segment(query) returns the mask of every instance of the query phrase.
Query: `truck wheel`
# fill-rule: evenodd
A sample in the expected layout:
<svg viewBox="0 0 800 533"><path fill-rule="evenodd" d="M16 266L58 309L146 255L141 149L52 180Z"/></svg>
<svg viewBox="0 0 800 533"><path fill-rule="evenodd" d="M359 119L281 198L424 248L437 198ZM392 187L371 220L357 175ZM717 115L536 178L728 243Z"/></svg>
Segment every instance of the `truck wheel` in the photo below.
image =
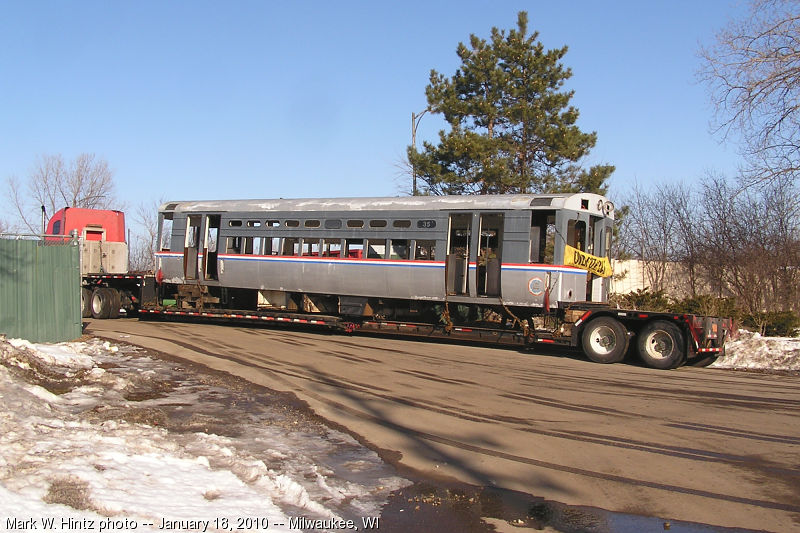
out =
<svg viewBox="0 0 800 533"><path fill-rule="evenodd" d="M623 360L627 351L629 340L626 329L618 320L610 317L599 317L588 323L584 328L581 339L583 351L590 360L599 363L615 363Z"/></svg>
<svg viewBox="0 0 800 533"><path fill-rule="evenodd" d="M111 300L111 306L108 318L113 319L119 318L121 305L121 295L119 291L112 288L108 288L109 296Z"/></svg>
<svg viewBox="0 0 800 533"><path fill-rule="evenodd" d="M662 320L656 320L645 325L639 334L637 340L637 350L640 357L647 366L659 369L671 369L680 366L685 360L686 356L684 344L684 335L675 323Z"/></svg>
<svg viewBox="0 0 800 533"><path fill-rule="evenodd" d="M99 319L105 319L110 318L113 300L113 296L109 289L101 287L93 290L91 302L91 313L94 318Z"/></svg>
<svg viewBox="0 0 800 533"><path fill-rule="evenodd" d="M91 304L92 300L92 292L89 288L81 287L81 314L82 318L87 318L92 317L92 308Z"/></svg>

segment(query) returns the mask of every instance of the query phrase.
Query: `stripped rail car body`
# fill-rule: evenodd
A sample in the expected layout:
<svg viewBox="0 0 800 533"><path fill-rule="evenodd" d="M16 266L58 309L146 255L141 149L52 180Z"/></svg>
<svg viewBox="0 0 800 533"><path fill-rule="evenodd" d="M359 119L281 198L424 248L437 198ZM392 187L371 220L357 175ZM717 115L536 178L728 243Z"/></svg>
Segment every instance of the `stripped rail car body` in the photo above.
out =
<svg viewBox="0 0 800 533"><path fill-rule="evenodd" d="M607 261L613 229L614 207L605 197L593 194L516 195L169 202L159 208L159 250L156 255L156 292L143 297L140 316L196 316L319 323L346 329L466 337L524 344L539 342L579 347L595 362L616 362L623 359L633 338L639 355L650 367L673 368L692 358L720 354L731 322L718 318L618 310L607 306L610 267L586 266Z"/></svg>

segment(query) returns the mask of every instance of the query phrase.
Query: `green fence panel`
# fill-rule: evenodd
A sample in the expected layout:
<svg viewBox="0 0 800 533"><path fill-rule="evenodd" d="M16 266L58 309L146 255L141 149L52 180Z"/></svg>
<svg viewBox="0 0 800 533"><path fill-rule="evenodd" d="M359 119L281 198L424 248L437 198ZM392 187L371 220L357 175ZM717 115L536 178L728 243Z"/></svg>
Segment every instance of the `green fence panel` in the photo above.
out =
<svg viewBox="0 0 800 533"><path fill-rule="evenodd" d="M57 244L38 240L0 238L0 332L10 338L22 338L34 342L58 342L77 339L81 334L81 289L79 246L70 242Z"/></svg>

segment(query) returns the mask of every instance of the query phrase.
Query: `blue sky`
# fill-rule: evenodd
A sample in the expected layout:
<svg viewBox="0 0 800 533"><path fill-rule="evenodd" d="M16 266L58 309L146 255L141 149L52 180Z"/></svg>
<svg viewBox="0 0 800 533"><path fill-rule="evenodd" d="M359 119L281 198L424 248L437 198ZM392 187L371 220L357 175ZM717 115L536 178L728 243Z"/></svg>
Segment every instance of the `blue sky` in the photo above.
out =
<svg viewBox="0 0 800 533"><path fill-rule="evenodd" d="M598 133L598 143L586 164L609 163L618 167L611 182L613 196L623 196L632 184L701 179L709 170L733 174L739 161L735 146L723 144L708 131L712 113L706 88L696 81L699 43L709 43L730 17L741 16L746 7L732 1L598 2L425 1L373 2L33 1L0 1L0 178L26 175L38 155L60 153L70 160L83 151L105 157L115 171L118 194L129 206L157 200L395 195L399 193L397 164L410 141L410 114L426 107L424 92L431 67L450 76L459 65L454 49L472 33L488 38L491 27L513 28L518 10L529 12L529 24L547 48L570 46L564 62L575 74L566 86L576 91L572 103L581 111L580 127ZM435 140L442 121L426 115L418 131L418 140Z"/></svg>

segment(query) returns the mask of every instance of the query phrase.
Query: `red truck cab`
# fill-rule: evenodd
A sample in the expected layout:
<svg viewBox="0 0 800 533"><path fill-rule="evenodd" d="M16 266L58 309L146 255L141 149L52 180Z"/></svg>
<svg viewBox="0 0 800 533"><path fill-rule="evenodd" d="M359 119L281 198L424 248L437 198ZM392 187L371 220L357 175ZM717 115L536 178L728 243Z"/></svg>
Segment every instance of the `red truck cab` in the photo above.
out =
<svg viewBox="0 0 800 533"><path fill-rule="evenodd" d="M74 229L79 236L88 241L126 242L125 229L125 217L123 212L115 210L102 210L71 207L66 207L56 212L49 220L46 233L50 235L69 235Z"/></svg>

